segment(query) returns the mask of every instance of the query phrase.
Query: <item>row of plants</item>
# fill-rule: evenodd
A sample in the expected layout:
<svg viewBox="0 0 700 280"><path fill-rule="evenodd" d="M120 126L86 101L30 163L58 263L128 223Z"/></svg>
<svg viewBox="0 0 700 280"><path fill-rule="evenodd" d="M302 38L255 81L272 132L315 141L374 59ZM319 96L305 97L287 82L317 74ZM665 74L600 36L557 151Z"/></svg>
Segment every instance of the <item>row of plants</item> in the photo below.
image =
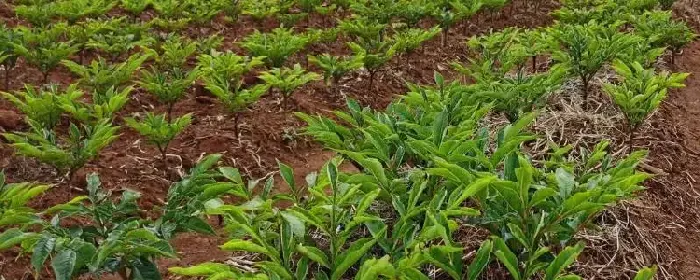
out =
<svg viewBox="0 0 700 280"><path fill-rule="evenodd" d="M610 66L618 76L617 80L603 85L603 90L625 115L631 135L658 106L670 88L681 87L688 74L660 72L654 68L658 58L671 43L661 43L656 35L645 34L646 18L671 18L668 12L628 8L613 24L560 22L551 27L534 30L509 29L473 39L468 44L477 54L465 64L454 65L472 80L471 84L449 83L439 74L435 75L435 86L409 85L410 91L384 110L361 108L357 102L349 100L347 112L336 112L333 118L297 113L308 125L306 133L339 155L318 172L308 175L305 186L298 186L291 168L281 165L280 174L292 193L273 196L267 189L257 196L244 192L237 196L244 201L212 208L209 213L224 216L231 239L221 246L221 250L254 254L254 269L250 271L216 263L170 268L173 273L210 279L345 279L351 276L357 279L477 279L484 269L496 262L514 279L582 279L568 270L586 246L576 236L581 230L595 228L596 217L604 210L636 194L650 175L636 170L647 152L629 150L627 155L617 158L607 153L610 141L603 141L591 148L553 145L544 160L533 160L524 147L539 136L527 133L527 128L544 107L545 100L566 80L578 78L584 100L593 92L591 81L597 73ZM490 237L467 256L460 242L461 229L475 227L488 231ZM502 113L511 123L495 130L484 121L485 115ZM657 268L643 268L634 279L652 279ZM547 71L539 72L536 59L547 55L551 60ZM338 171L343 162L348 162L361 171L348 173ZM686 28L673 38L689 41L694 36ZM438 268L437 274L429 274L428 266ZM528 72L527 64L531 58L535 66Z"/></svg>
<svg viewBox="0 0 700 280"><path fill-rule="evenodd" d="M687 74L659 72L652 66L668 47L673 53L694 37L689 29L652 5L636 5L642 1L602 1L593 12L579 1L566 1L557 15L563 20L551 27L531 30L508 29L472 39L468 44L474 53L468 62L453 65L474 83L447 82L437 73L434 86L409 85L409 92L382 111L366 109L349 99L347 112L336 112L334 118L296 114L309 125L306 133L340 155L299 185L290 167L280 163L280 175L291 193L276 193L274 179L245 181L237 169L215 166L219 156L209 156L169 189L167 203L158 218L145 217L136 203L139 194L125 190L119 200L101 189L96 174L88 177L87 195L37 213L25 204L48 188L30 184L0 184L0 225L9 229L0 234L0 250L16 247L30 254L37 278L49 258L57 279L71 279L82 274L118 273L123 279L160 279L155 259L176 256L169 242L178 232L214 233L203 215L221 215L230 240L221 246L222 250L252 254L254 266L248 270L222 264L208 263L186 268L170 267L171 273L217 279L424 279L434 278L476 279L487 266L503 267L513 279L580 279L568 270L585 247L575 236L581 229L594 227L597 214L621 200L632 198L649 175L635 170L646 154L637 150L619 159L607 153L607 140L591 148L554 146L544 161L533 160L524 147L537 137L526 130L546 104L545 100L572 77L580 80L584 100L594 91L590 84L595 75L610 64L620 79L602 87L627 118L631 144L634 131L657 108L670 88L681 86ZM379 13L392 1L369 1L349 6L355 15L338 23L338 30L351 39L349 56L320 55L308 57L324 74L309 73L297 64L285 68L286 58L333 32L312 30L300 34L283 26L266 33L256 31L240 43L250 56L214 50L221 40L216 37L197 43L175 36L153 40L142 25L132 24L142 36L106 39L99 52L112 53L110 60L98 58L86 66L67 59L91 44L78 45L69 36L75 22L47 24L43 27L3 29L3 38L17 38L2 58L21 57L46 73L61 63L80 78L77 84L64 89L53 86L2 94L27 115L30 131L5 134L19 153L50 164L71 175L119 136L113 121L133 90L133 73L140 72L136 86L153 94L168 110L163 114L146 113L143 117L124 120L156 146L165 161L170 141L192 122L192 115L172 116L173 107L195 80L200 80L234 118L272 88L279 93L283 104L299 86L323 78L335 92L342 77L363 67L368 73L370 90L376 74L393 56L418 50L423 42L450 28L445 24L429 30L393 27L394 14ZM476 252L464 252L459 233L466 227L476 227L489 233ZM496 130L484 124L486 114L503 114L511 123ZM441 5L446 18L455 18L453 11L463 11L466 0ZM607 15L584 22L565 20L564 13L587 15L598 13ZM55 128L66 113L72 121L65 135ZM635 279L652 279L655 268L642 268ZM244 76L255 73L265 83L246 85ZM360 172L339 172L343 162L354 165ZM540 67L537 60L547 56L550 67ZM162 6L178 11L179 0ZM223 197L236 197L237 204L226 203ZM428 267L438 267L437 275L428 273ZM111 62L130 52L123 62ZM612 22L607 8L614 5ZM82 96L91 91L90 102ZM415 5L427 9L435 4ZM120 27L109 32L125 32Z"/></svg>

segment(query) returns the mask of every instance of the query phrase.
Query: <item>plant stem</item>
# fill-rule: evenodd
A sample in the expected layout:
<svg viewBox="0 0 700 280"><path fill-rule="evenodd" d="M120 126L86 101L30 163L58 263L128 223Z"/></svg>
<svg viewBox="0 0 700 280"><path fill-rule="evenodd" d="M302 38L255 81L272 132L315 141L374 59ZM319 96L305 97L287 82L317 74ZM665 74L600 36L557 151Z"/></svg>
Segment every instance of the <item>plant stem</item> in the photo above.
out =
<svg viewBox="0 0 700 280"><path fill-rule="evenodd" d="M535 73L536 71L537 56L535 55L533 55L532 58L532 72Z"/></svg>
<svg viewBox="0 0 700 280"><path fill-rule="evenodd" d="M122 279L127 280L128 280L128 274L126 266L122 266L119 270L118 273Z"/></svg>
<svg viewBox="0 0 700 280"><path fill-rule="evenodd" d="M587 77L583 76L581 78L583 85L583 90L584 96L584 101L587 101L589 94L589 80Z"/></svg>
<svg viewBox="0 0 700 280"><path fill-rule="evenodd" d="M630 126L628 138L628 153L631 153L634 147L634 136L637 129L637 127L635 126Z"/></svg>
<svg viewBox="0 0 700 280"><path fill-rule="evenodd" d="M10 84L9 86L10 76L10 71L6 64L5 67L5 81L4 79L5 85L5 90L9 90Z"/></svg>
<svg viewBox="0 0 700 280"><path fill-rule="evenodd" d="M443 28L442 40L441 45L442 43L442 47L445 47L447 43L448 31L449 33L449 26L448 28L447 26Z"/></svg>
<svg viewBox="0 0 700 280"><path fill-rule="evenodd" d="M167 112L167 116L166 116L168 124L170 124L172 119L172 111L174 107L174 102L170 102L168 105Z"/></svg>
<svg viewBox="0 0 700 280"><path fill-rule="evenodd" d="M239 136L239 126L240 116L240 112L236 112L235 114L234 112L234 129L235 137L238 138Z"/></svg>
<svg viewBox="0 0 700 280"><path fill-rule="evenodd" d="M168 166L167 159L167 152L169 144L168 142L164 147L157 146L161 154L161 160L163 167L163 168L167 170Z"/></svg>

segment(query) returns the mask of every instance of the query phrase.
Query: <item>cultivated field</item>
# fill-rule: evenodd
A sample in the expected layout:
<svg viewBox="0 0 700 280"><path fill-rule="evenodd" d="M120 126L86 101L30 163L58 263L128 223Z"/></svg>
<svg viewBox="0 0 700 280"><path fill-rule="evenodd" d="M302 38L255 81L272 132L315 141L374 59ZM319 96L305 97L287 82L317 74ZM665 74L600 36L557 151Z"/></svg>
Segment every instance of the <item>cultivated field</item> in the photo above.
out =
<svg viewBox="0 0 700 280"><path fill-rule="evenodd" d="M697 182L700 178L700 69L700 2L694 0L7 0L0 2L0 199L0 279L296 279L700 279L700 190Z"/></svg>

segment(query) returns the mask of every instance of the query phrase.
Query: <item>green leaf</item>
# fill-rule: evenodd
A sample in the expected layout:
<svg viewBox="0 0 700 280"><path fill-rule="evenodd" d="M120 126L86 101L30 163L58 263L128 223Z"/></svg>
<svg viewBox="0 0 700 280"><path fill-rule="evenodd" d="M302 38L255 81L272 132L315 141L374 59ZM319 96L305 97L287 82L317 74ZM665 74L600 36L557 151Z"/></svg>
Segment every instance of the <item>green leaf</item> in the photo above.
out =
<svg viewBox="0 0 700 280"><path fill-rule="evenodd" d="M378 239L368 238L363 238L354 242L344 253L340 255L336 261L335 267L331 276L331 280L339 280L344 275L346 271L362 258L376 243Z"/></svg>
<svg viewBox="0 0 700 280"><path fill-rule="evenodd" d="M559 187L560 195L563 198L568 198L574 190L575 184L575 180L574 175L568 172L562 168L558 168L556 171L555 176L557 183Z"/></svg>
<svg viewBox="0 0 700 280"><path fill-rule="evenodd" d="M467 280L475 280L480 275L483 270L488 264L490 262L490 258L491 252L493 248L493 244L491 240L485 240L481 245L474 259L468 268L468 275Z"/></svg>
<svg viewBox="0 0 700 280"><path fill-rule="evenodd" d="M34 268L36 274L40 273L43 267L44 263L53 250L56 243L56 239L52 236L48 235L42 235L41 237L34 246L34 247L31 259L31 263Z"/></svg>
<svg viewBox="0 0 700 280"><path fill-rule="evenodd" d="M132 263L131 272L131 280L158 280L162 279L158 267L154 263L147 259L142 257Z"/></svg>
<svg viewBox="0 0 700 280"><path fill-rule="evenodd" d="M517 257L508 247L503 239L496 237L493 238L495 251L494 253L499 260L507 269L515 280L520 280L521 276L519 272L519 263Z"/></svg>
<svg viewBox="0 0 700 280"><path fill-rule="evenodd" d="M261 262L257 264L263 269L274 275L278 275L281 279L285 280L289 280L293 279L293 276L281 265L277 263L271 262L265 261L267 262Z"/></svg>
<svg viewBox="0 0 700 280"><path fill-rule="evenodd" d="M175 274L186 276L206 276L218 273L230 271L231 266L223 264L215 263L203 263L198 265L190 267L171 267L167 270Z"/></svg>
<svg viewBox="0 0 700 280"><path fill-rule="evenodd" d="M294 176L293 169L287 165L283 163L278 160L278 164L280 171L281 176L288 185L293 192L296 192L296 188Z"/></svg>
<svg viewBox="0 0 700 280"><path fill-rule="evenodd" d="M391 263L388 256L385 256L380 259L371 259L364 262L358 273L355 277L356 280L373 280L380 279L380 276L384 276L390 279L394 278L396 273L395 269Z"/></svg>
<svg viewBox="0 0 700 280"><path fill-rule="evenodd" d="M563 250L557 256L546 269L545 280L554 280L569 266L575 261L578 256L583 250L585 246L581 241L574 246L567 247Z"/></svg>
<svg viewBox="0 0 700 280"><path fill-rule="evenodd" d="M76 252L71 250L62 250L57 253L54 257L52 261L52 265L56 279L57 280L71 280L76 262L77 256Z"/></svg>
<svg viewBox="0 0 700 280"><path fill-rule="evenodd" d="M330 268L330 267L327 255L321 250L315 247L307 246L303 246L302 244L298 244L296 247L296 251L307 257L322 266Z"/></svg>
<svg viewBox="0 0 700 280"><path fill-rule="evenodd" d="M227 251L244 251L254 253L263 253L267 254L269 253L267 249L250 241L239 239L234 239L227 242L221 246L221 249Z"/></svg>
<svg viewBox="0 0 700 280"><path fill-rule="evenodd" d="M657 273L657 269L656 265L651 267L645 267L638 271L634 279L635 280L652 280L656 274Z"/></svg>

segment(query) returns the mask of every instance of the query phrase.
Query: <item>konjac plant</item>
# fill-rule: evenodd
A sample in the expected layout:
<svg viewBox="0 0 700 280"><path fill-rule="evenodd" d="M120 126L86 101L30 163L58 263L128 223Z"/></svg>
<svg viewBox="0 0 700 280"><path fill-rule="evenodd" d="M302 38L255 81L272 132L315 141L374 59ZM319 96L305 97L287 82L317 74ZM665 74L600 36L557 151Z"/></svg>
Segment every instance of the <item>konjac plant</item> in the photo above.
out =
<svg viewBox="0 0 700 280"><path fill-rule="evenodd" d="M605 84L603 87L604 91L610 96L624 115L627 122L629 137L628 145L631 150L635 133L651 113L655 111L666 97L669 89L674 88L684 87L684 81L691 74L687 73L676 73L662 72L657 74L655 69L645 69L642 64L636 61L628 63L618 60L616 60L613 65L615 71L620 77L622 81L618 84Z"/></svg>
<svg viewBox="0 0 700 280"><path fill-rule="evenodd" d="M42 216L52 217L44 219L34 215L30 209L22 206L29 199L47 188L22 184L0 184L0 217L16 217L20 214L28 219L14 219L9 225L14 227L0 233L0 251L16 247L31 256L31 265L36 278L40 277L45 263L49 263L56 280L68 280L89 276L99 277L104 274L113 274L125 280L154 280L163 279L155 262L161 258L177 258L176 253L170 242L178 233L195 232L202 234L214 234L213 229L205 221L203 215L205 204L214 202L234 188L235 184L219 184L213 179L223 175L214 167L221 155L209 155L204 158L185 175L181 181L173 183L169 188L166 203L157 218L145 218L141 216L142 209L137 205L141 193L125 188L119 198L103 188L97 174L92 173L87 176L86 196L77 196L67 203L56 205L41 212ZM67 225L64 221L80 218L87 223ZM10 201L8 195L13 195Z"/></svg>
<svg viewBox="0 0 700 280"><path fill-rule="evenodd" d="M238 138L239 132L240 113L261 98L268 90L268 86L259 84L244 88L243 77L255 68L264 64L264 57L245 57L229 52L226 53L215 53L211 55L203 55L199 57L198 68L201 74L201 79L204 81L205 87L210 92L223 104L226 109L234 117L234 132Z"/></svg>

